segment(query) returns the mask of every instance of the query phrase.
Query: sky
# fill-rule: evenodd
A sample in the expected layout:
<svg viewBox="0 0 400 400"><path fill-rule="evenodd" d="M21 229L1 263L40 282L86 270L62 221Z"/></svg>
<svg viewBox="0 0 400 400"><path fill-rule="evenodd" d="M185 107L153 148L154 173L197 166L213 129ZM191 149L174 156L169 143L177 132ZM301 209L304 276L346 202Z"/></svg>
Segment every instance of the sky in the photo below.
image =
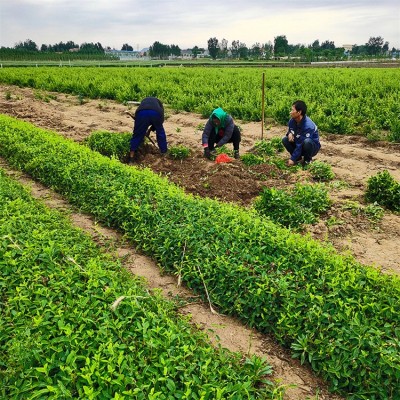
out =
<svg viewBox="0 0 400 400"><path fill-rule="evenodd" d="M194 47L207 48L208 39L216 37L219 42L226 38L229 48L234 40L240 41L250 48L255 44L274 43L274 37L285 35L289 44L312 44L316 39L321 43L332 40L337 48L345 44L363 45L369 41L370 37L382 37L385 42L389 42L389 49L400 48L400 0L305 0L301 1L259 0L232 0L228 1L190 0L0 0L0 47L12 47L28 39L34 41L40 49L42 44L51 45L71 41L79 45L83 43L100 43L104 47L119 49L125 44L129 44L135 51L149 47L156 41L166 45L178 45L182 50Z"/></svg>

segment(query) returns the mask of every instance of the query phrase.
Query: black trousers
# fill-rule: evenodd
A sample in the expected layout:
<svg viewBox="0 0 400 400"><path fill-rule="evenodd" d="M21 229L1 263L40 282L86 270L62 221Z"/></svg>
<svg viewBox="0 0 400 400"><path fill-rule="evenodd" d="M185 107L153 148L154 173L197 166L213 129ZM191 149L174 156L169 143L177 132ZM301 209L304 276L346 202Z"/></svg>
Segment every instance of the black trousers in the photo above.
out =
<svg viewBox="0 0 400 400"><path fill-rule="evenodd" d="M229 139L227 143L233 143L233 148L238 151L239 149L239 145L241 141L241 134L239 129L235 124L234 129L231 138ZM221 137L217 136L217 135L214 129L212 129L208 141L208 146L211 152L212 150L213 152L216 143L218 143L221 138Z"/></svg>

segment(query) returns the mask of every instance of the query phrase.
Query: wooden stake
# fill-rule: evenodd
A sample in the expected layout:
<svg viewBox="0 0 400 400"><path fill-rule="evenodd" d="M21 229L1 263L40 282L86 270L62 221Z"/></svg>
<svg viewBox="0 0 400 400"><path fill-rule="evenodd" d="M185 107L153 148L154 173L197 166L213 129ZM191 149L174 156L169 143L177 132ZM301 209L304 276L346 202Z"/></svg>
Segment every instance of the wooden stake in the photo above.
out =
<svg viewBox="0 0 400 400"><path fill-rule="evenodd" d="M265 103L264 99L265 87L265 73L263 73L262 78L262 119L261 136L261 140L263 140L264 126L264 115Z"/></svg>

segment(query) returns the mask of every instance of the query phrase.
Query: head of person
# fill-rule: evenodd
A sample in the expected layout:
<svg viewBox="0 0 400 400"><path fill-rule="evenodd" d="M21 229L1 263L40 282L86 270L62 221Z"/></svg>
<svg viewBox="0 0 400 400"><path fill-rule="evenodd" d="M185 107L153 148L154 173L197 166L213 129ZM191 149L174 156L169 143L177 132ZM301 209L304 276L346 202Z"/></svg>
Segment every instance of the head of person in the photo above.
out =
<svg viewBox="0 0 400 400"><path fill-rule="evenodd" d="M227 114L222 108L216 108L212 113L210 118L212 123L215 127L224 127Z"/></svg>
<svg viewBox="0 0 400 400"><path fill-rule="evenodd" d="M221 123L220 119L218 117L214 116L212 118L212 122L214 126L219 126Z"/></svg>
<svg viewBox="0 0 400 400"><path fill-rule="evenodd" d="M297 119L295 118L303 117L306 115L307 111L307 106L305 102L301 100L298 100L293 103L292 102L292 106L290 114L291 117Z"/></svg>

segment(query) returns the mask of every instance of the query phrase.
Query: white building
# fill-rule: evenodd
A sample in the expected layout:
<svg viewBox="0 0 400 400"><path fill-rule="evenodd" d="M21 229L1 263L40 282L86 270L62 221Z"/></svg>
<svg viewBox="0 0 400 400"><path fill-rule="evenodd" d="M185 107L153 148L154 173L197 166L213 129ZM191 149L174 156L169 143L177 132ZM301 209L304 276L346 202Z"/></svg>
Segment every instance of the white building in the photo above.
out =
<svg viewBox="0 0 400 400"><path fill-rule="evenodd" d="M110 50L105 50L105 54L111 55L118 59L122 61L135 61L146 60L150 59L148 57L144 57L142 52L136 51L121 50L109 49Z"/></svg>

